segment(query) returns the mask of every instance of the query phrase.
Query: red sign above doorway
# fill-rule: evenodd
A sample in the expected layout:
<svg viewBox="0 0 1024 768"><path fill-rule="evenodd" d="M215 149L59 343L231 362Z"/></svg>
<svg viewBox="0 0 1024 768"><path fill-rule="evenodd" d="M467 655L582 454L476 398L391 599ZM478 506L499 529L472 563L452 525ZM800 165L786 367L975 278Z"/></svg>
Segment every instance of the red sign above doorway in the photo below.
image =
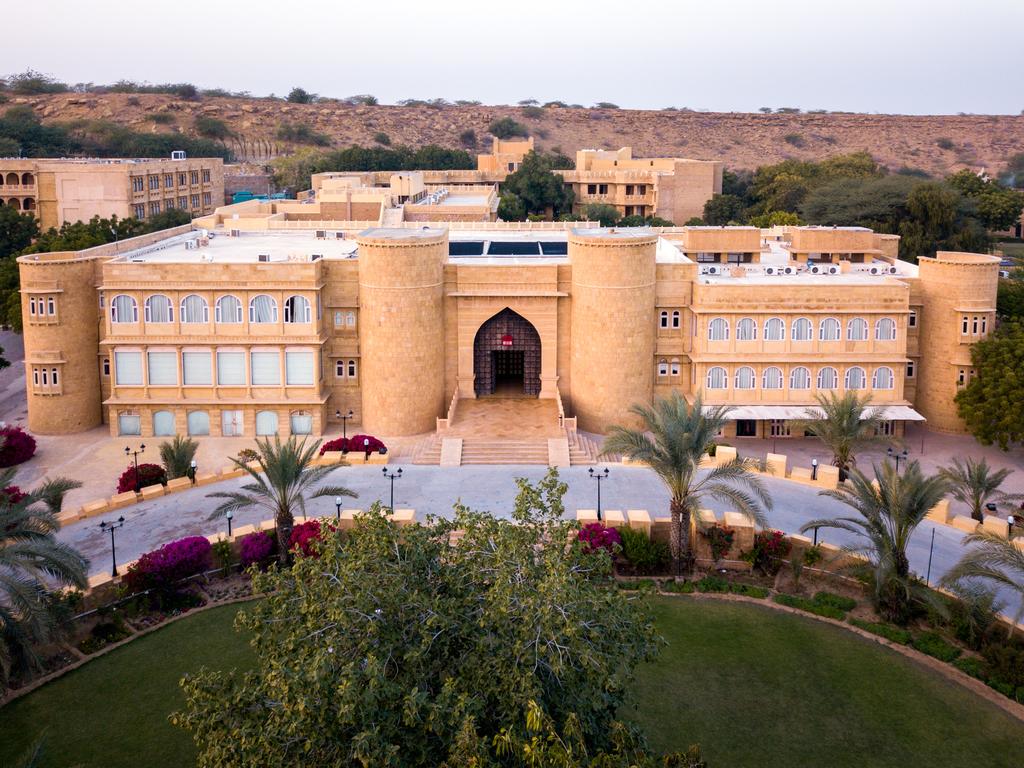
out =
<svg viewBox="0 0 1024 768"><path fill-rule="evenodd" d="M512 335L506 334L501 337L501 347L513 347L513 339Z"/></svg>

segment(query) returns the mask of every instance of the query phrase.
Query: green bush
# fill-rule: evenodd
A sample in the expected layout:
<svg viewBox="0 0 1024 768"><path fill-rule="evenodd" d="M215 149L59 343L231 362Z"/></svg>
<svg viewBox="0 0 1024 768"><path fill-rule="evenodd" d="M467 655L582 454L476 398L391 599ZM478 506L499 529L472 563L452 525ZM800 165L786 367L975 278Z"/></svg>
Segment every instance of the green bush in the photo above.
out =
<svg viewBox="0 0 1024 768"><path fill-rule="evenodd" d="M662 586L663 591L680 594L691 594L695 592L696 588L694 583L689 581L680 582L676 581L668 581Z"/></svg>
<svg viewBox="0 0 1024 768"><path fill-rule="evenodd" d="M1017 640L1006 640L999 642L991 642L983 649L982 653L988 665L991 675L998 679L1004 680L1018 687L1024 687L1024 643Z"/></svg>
<svg viewBox="0 0 1024 768"><path fill-rule="evenodd" d="M773 597L774 602L779 604L808 612L817 615L842 621L845 617L845 612L829 605L820 605L811 600L787 594L778 594Z"/></svg>
<svg viewBox="0 0 1024 768"><path fill-rule="evenodd" d="M1014 698L1015 689L1013 685L993 678L986 681L987 685L994 690L1009 698Z"/></svg>
<svg viewBox="0 0 1024 768"><path fill-rule="evenodd" d="M488 130L493 135L499 139L510 139L516 137L529 137L529 128L509 117L505 117L491 122Z"/></svg>
<svg viewBox="0 0 1024 768"><path fill-rule="evenodd" d="M731 586L729 582L715 576L706 576L694 584L699 592L712 593L727 593L731 591Z"/></svg>
<svg viewBox="0 0 1024 768"><path fill-rule="evenodd" d="M986 676L986 669L984 664L981 660L971 657L962 657L954 660L953 665L970 676L980 680L985 680Z"/></svg>
<svg viewBox="0 0 1024 768"><path fill-rule="evenodd" d="M542 107L533 105L521 107L521 112L524 117L531 119L542 119L545 115L545 111Z"/></svg>
<svg viewBox="0 0 1024 768"><path fill-rule="evenodd" d="M911 644L914 648L924 653L947 663L952 663L961 655L962 651L949 643L938 634L934 632L925 632L914 637Z"/></svg>
<svg viewBox="0 0 1024 768"><path fill-rule="evenodd" d="M306 144L318 146L329 146L331 143L331 138L327 135L316 132L307 125L303 124L291 123L286 122L279 125L275 134L277 139L302 144Z"/></svg>
<svg viewBox="0 0 1024 768"><path fill-rule="evenodd" d="M820 547L816 545L805 549L802 556L803 558L803 564L808 567L813 567L823 559L823 555Z"/></svg>
<svg viewBox="0 0 1024 768"><path fill-rule="evenodd" d="M730 589L732 593L758 599L766 599L769 594L769 590L758 586L738 583L732 583Z"/></svg>
<svg viewBox="0 0 1024 768"><path fill-rule="evenodd" d="M839 610L846 612L854 609L857 605L857 601L850 598L825 591L820 591L814 595L813 600L816 604L826 606L831 606Z"/></svg>
<svg viewBox="0 0 1024 768"><path fill-rule="evenodd" d="M660 571L666 567L670 559L670 553L668 545L664 542L652 540L642 532L623 527L619 529L622 549L621 554L638 574L646 574Z"/></svg>
<svg viewBox="0 0 1024 768"><path fill-rule="evenodd" d="M388 134L382 132L378 132L374 134L374 141L382 145L387 146L391 144L391 140Z"/></svg>
<svg viewBox="0 0 1024 768"><path fill-rule="evenodd" d="M165 125L173 123L176 121L176 117L172 113L166 112L157 112L148 114L148 119L157 124L161 125Z"/></svg>
<svg viewBox="0 0 1024 768"><path fill-rule="evenodd" d="M884 638L893 642L904 645L909 645L913 639L910 632L888 624L864 621L856 618L850 618L848 623L861 629Z"/></svg>
<svg viewBox="0 0 1024 768"><path fill-rule="evenodd" d="M196 130L201 136L212 139L223 140L231 136L232 132L222 120L208 116L200 115L195 118L194 125Z"/></svg>

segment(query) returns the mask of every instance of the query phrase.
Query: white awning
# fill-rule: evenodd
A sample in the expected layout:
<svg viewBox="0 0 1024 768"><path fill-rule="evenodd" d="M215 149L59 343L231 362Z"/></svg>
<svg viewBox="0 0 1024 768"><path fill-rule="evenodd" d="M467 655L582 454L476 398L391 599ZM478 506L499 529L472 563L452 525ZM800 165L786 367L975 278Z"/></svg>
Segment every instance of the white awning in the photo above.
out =
<svg viewBox="0 0 1024 768"><path fill-rule="evenodd" d="M813 406L745 405L725 406L729 409L726 415L727 420L798 420L812 418L808 412L812 410ZM909 406L899 405L881 407L883 420L900 421L926 421L924 417ZM704 405L704 412L708 413L718 406L710 405Z"/></svg>

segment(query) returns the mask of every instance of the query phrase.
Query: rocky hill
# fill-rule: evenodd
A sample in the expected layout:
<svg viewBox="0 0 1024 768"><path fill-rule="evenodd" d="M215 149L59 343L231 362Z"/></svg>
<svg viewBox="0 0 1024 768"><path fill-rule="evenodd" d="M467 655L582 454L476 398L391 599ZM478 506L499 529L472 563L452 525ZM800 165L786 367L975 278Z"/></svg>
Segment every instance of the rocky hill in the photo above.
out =
<svg viewBox="0 0 1024 768"><path fill-rule="evenodd" d="M163 95L92 94L65 93L56 95L12 98L8 104L30 104L44 121L107 120L141 131L178 131L194 135L197 116L221 119L234 134L228 141L240 161L264 162L302 146L276 138L281 124L303 125L330 138L335 146L374 145L376 134L384 133L392 144L464 146L459 135L472 128L478 141L469 151L486 151L489 146L488 126L497 118L509 116L528 126L542 148L558 147L569 155L579 148L632 146L636 156L674 156L724 160L730 168L751 168L789 158L811 159L864 150L892 169L908 166L941 175L963 167L999 172L1009 157L1024 150L1024 116L914 116L837 113L817 114L762 114L602 109L546 108L540 116L528 117L522 108L485 106L442 107L352 106L336 102L294 105L280 100L207 97L194 102Z"/></svg>

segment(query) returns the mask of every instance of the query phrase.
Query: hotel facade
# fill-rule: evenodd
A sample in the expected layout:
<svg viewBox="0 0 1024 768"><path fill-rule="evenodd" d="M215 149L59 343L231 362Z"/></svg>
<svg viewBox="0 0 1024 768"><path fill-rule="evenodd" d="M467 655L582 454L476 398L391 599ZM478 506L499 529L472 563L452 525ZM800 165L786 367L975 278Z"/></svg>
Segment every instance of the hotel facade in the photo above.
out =
<svg viewBox="0 0 1024 768"><path fill-rule="evenodd" d="M999 259L981 254L940 253L915 265L896 259L898 238L858 228L693 227L608 229L585 223L418 222L374 227L290 216L254 202L225 207L189 226L78 252L39 254L20 258L29 428L41 434L67 434L107 425L112 435L281 436L340 432L339 416L351 410L359 430L385 437L432 434L440 441L464 409L513 396L539 400L570 446L578 429L594 434L630 420L628 406L673 392L733 407L724 437L786 437L818 393L857 391L885 409L886 431L899 436L908 421L927 420L930 429L962 432L953 398L971 378L970 346L993 330Z"/></svg>

